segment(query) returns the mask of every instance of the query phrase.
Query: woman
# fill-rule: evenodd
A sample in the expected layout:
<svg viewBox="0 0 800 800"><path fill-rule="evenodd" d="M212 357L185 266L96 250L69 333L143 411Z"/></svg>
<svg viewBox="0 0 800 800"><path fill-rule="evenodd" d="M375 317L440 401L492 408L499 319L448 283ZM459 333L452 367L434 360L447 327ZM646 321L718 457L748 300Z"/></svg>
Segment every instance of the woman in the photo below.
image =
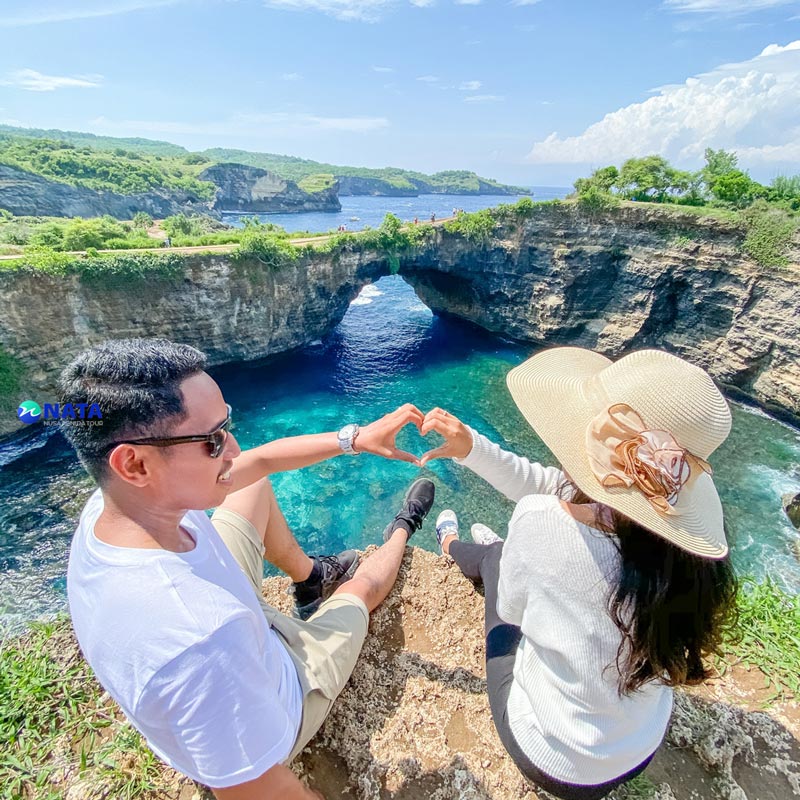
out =
<svg viewBox="0 0 800 800"><path fill-rule="evenodd" d="M671 714L673 686L701 682L707 675L701 657L716 650L737 590L723 527L722 510L707 459L729 434L731 419L726 401L704 371L662 351L640 350L613 363L600 354L577 348L557 348L541 352L509 373L507 386L524 417L561 463L563 468L545 467L505 451L440 408L428 413L421 432L438 431L446 441L421 460L452 456L517 503L505 542L483 525L472 526L475 543L459 542L457 517L451 510L442 512L436 526L442 552L450 555L466 576L485 585L487 682L491 710L500 738L522 773L538 786L565 800L596 800L645 769L662 740Z"/></svg>

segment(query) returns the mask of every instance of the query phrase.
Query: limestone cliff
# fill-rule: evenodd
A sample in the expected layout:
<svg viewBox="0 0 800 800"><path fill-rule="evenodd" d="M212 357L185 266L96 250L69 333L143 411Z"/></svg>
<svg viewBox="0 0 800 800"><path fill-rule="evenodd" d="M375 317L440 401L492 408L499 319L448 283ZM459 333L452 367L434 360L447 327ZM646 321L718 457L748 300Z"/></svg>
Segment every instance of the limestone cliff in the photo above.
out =
<svg viewBox="0 0 800 800"><path fill-rule="evenodd" d="M86 347L108 338L139 336L162 336L197 346L208 355L211 365L256 359L296 348L323 337L339 322L362 287L389 271L385 259L353 253L336 257L320 255L311 261L302 259L293 267L275 271L257 261L237 262L226 256L186 256L179 274L156 272L137 277L110 276L105 281L76 275L56 276L34 272L0 270L0 297L3 303L3 324L0 328L0 348L26 366L22 384L14 398L8 398L5 407L13 407L23 398L33 398L40 402L53 402L58 374L68 360ZM0 432L5 433L19 426L16 420L6 413L0 416Z"/></svg>
<svg viewBox="0 0 800 800"><path fill-rule="evenodd" d="M339 196L382 196L413 197L419 195L419 190L411 185L406 188L396 186L388 181L378 178L341 175L336 176L339 183Z"/></svg>
<svg viewBox="0 0 800 800"><path fill-rule="evenodd" d="M595 348L613 356L632 348L664 347L708 369L717 380L768 408L800 419L800 254L795 243L790 267L765 269L741 253L742 231L717 221L635 206L602 216L588 217L569 205L543 205L524 221L511 214L484 243L437 228L426 245L399 255L400 273L435 312L452 314L535 347L572 344ZM186 256L179 273L155 274L138 278L57 276L21 270L0 270L3 324L0 328L0 354L16 358L26 368L17 390L1 399L9 409L25 398L50 400L60 368L83 347L110 337L159 335L196 345L210 354L212 365L251 360L305 345L326 335L338 323L362 286L391 272L387 254L358 249L357 241L344 252L305 255L292 265L273 271L256 260L246 265L219 254ZM18 421L9 414L0 416L0 434L16 429Z"/></svg>
<svg viewBox="0 0 800 800"><path fill-rule="evenodd" d="M161 218L182 212L187 214L193 211L208 213L208 204L202 199L184 191L172 190L155 191L139 194L125 195L104 191L96 191L55 181L0 163L0 207L20 216L95 217L107 214L120 219L130 219L139 211L145 212L156 218Z"/></svg>
<svg viewBox="0 0 800 800"><path fill-rule="evenodd" d="M334 183L331 187L312 194L304 191L295 183L267 170L240 164L216 164L200 173L199 179L210 181L218 187L213 205L216 210L251 212L281 213L315 211L338 211L342 209L338 199L338 186Z"/></svg>
<svg viewBox="0 0 800 800"><path fill-rule="evenodd" d="M405 259L400 272L432 310L461 317L492 331L538 346L579 345L615 356L632 349L652 347L664 348L706 368L715 379L772 409L800 417L800 248L795 240L787 268L763 268L742 254L743 231L726 222L649 207L625 207L596 217L582 213L573 204L538 205L530 219L507 221L483 244L474 244L460 235L443 232L437 245Z"/></svg>

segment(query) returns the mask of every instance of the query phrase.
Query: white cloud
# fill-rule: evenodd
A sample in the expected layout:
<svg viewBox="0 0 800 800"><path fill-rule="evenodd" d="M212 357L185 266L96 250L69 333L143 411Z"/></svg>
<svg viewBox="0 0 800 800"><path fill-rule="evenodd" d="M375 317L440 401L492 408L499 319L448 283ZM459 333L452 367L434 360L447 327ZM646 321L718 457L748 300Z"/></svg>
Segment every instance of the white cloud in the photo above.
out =
<svg viewBox="0 0 800 800"><path fill-rule="evenodd" d="M44 3L28 3L18 10L0 10L0 27L16 27L116 15L177 4L186 0L75 0L57 3L50 0Z"/></svg>
<svg viewBox="0 0 800 800"><path fill-rule="evenodd" d="M484 94L485 95L472 95L464 98L464 103L483 103L500 102L504 100L504 96Z"/></svg>
<svg viewBox="0 0 800 800"><path fill-rule="evenodd" d="M414 6L422 8L430 7L435 4L435 0L410 0L411 4Z"/></svg>
<svg viewBox="0 0 800 800"><path fill-rule="evenodd" d="M462 91L476 91L480 89L482 85L482 82L477 80L468 81L462 82L459 88Z"/></svg>
<svg viewBox="0 0 800 800"><path fill-rule="evenodd" d="M293 72L289 73L282 73L281 79L285 81L294 81L301 80L303 76L300 73Z"/></svg>
<svg viewBox="0 0 800 800"><path fill-rule="evenodd" d="M382 17L382 12L394 4L394 0L264 0L264 6L285 10L300 11L317 11L343 21L377 22Z"/></svg>
<svg viewBox="0 0 800 800"><path fill-rule="evenodd" d="M578 135L562 138L556 132L534 144L527 160L533 163L576 163L597 165L620 162L626 158L658 153L680 165L693 166L700 162L706 147L734 149L748 166L781 161L799 160L800 122L800 40L782 46L772 43L756 57L742 62L722 65L708 73L687 78L684 83L658 88L655 96L610 113Z"/></svg>
<svg viewBox="0 0 800 800"><path fill-rule="evenodd" d="M383 66L372 66L372 70L377 73L391 73L395 72L394 68Z"/></svg>
<svg viewBox="0 0 800 800"><path fill-rule="evenodd" d="M455 0L456 5L480 5L483 0Z"/></svg>
<svg viewBox="0 0 800 800"><path fill-rule="evenodd" d="M787 5L795 5L797 0L664 0L664 6L668 9L680 12L731 15L746 13Z"/></svg>
<svg viewBox="0 0 800 800"><path fill-rule="evenodd" d="M542 0L511 0L511 5L518 6L531 6L539 3Z"/></svg>
<svg viewBox="0 0 800 800"><path fill-rule="evenodd" d="M439 79L437 76L427 75L417 77L417 81L428 83L435 83L439 81Z"/></svg>
<svg viewBox="0 0 800 800"><path fill-rule="evenodd" d="M66 88L97 88L102 84L103 76L99 75L73 76L75 77L45 75L31 69L22 69L8 73L6 77L0 81L0 85L36 92L48 92Z"/></svg>
<svg viewBox="0 0 800 800"><path fill-rule="evenodd" d="M367 133L387 128L390 122L384 117L327 117L305 113L272 112L257 114L237 114L224 121L194 123L190 122L147 120L111 120L102 116L91 121L92 131L111 134L164 134L224 136L262 136L266 129L272 134L287 134L308 131L332 131L356 133Z"/></svg>

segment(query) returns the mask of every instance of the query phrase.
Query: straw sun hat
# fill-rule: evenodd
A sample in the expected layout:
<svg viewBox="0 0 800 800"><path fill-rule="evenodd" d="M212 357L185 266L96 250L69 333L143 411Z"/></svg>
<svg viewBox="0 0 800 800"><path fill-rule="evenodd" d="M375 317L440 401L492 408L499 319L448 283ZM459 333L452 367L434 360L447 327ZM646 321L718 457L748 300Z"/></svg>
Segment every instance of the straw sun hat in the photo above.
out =
<svg viewBox="0 0 800 800"><path fill-rule="evenodd" d="M562 465L575 484L592 499L605 504L689 552L711 558L722 558L729 552L723 528L723 510L706 460L726 438L731 428L731 414L727 402L704 370L665 352L654 350L636 351L614 362L599 354L582 348L563 347L542 351L511 371L507 377L508 388L520 411Z"/></svg>

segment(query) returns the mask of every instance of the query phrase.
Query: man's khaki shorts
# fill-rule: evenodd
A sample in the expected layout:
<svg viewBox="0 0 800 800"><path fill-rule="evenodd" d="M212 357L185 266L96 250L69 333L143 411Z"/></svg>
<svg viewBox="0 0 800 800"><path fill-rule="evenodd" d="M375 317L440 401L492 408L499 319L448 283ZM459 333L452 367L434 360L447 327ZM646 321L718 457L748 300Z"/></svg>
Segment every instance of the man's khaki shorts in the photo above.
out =
<svg viewBox="0 0 800 800"><path fill-rule="evenodd" d="M299 733L288 761L292 760L320 728L331 708L334 700L343 689L353 670L367 633L369 613L363 601L354 595L339 592L321 604L320 608L306 621L288 617L265 602L261 593L264 547L261 537L250 521L236 512L222 508L214 512L211 521L253 586L269 624L282 639L296 667L303 693L303 710Z"/></svg>

